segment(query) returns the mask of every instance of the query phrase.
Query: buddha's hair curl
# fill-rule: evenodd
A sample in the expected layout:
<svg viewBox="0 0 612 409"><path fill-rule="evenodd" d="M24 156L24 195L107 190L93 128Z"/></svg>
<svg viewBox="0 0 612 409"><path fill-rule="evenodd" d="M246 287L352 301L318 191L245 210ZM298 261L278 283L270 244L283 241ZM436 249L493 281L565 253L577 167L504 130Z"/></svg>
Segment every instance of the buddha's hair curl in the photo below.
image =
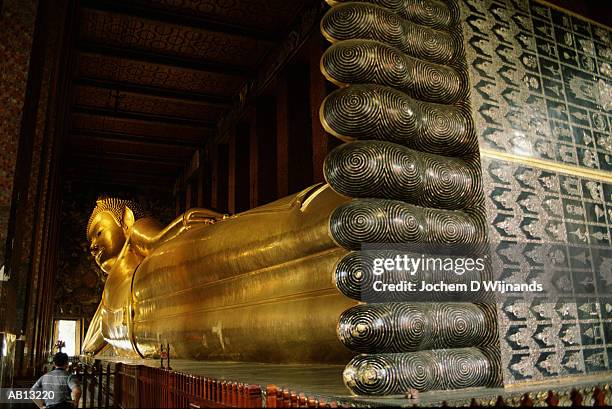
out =
<svg viewBox="0 0 612 409"><path fill-rule="evenodd" d="M132 201L109 197L100 197L96 202L96 206L93 210L87 224L86 234L88 233L93 221L98 214L102 212L110 212L120 226L123 224L123 215L125 207L128 207L132 210L135 220L146 216L146 214L138 204Z"/></svg>

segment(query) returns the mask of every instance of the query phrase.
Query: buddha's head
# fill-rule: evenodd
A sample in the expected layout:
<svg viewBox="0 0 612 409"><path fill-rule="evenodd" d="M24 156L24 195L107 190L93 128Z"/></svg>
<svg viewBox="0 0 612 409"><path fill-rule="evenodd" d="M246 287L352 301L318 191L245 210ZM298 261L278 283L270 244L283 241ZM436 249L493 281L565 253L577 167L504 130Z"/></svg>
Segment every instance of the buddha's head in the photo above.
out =
<svg viewBox="0 0 612 409"><path fill-rule="evenodd" d="M133 224L135 218L145 216L135 203L131 201L112 198L102 198L97 200L96 205L89 219L87 227L87 236L90 247L90 251L99 267L107 274L110 272L126 241L126 233L128 225Z"/></svg>

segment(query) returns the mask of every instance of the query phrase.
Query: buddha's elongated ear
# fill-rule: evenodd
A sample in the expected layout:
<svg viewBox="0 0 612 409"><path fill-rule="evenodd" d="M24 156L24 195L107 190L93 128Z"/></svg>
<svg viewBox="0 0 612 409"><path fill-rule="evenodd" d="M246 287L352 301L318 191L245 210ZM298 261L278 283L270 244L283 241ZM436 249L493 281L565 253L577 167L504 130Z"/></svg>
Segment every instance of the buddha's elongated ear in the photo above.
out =
<svg viewBox="0 0 612 409"><path fill-rule="evenodd" d="M130 229L131 229L135 222L135 217L133 211L127 206L125 206L124 209L122 226L125 233L127 234Z"/></svg>

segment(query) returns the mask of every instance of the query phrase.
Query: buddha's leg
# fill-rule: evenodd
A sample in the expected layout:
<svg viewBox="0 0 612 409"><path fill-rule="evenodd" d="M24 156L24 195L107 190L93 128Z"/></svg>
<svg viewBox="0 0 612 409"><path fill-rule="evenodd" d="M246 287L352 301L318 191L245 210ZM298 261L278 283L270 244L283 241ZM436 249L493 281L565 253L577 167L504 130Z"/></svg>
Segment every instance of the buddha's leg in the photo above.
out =
<svg viewBox="0 0 612 409"><path fill-rule="evenodd" d="M344 296L335 288L332 277L335 264L348 252L337 247L327 231L331 212L348 199L325 187L314 187L306 196L295 195L208 226L194 227L158 248L142 262L134 276L132 299L134 343L143 356L155 356L160 343L169 343L174 356L182 358L276 362L346 363L352 355L337 338L335 330L340 313L357 302Z"/></svg>

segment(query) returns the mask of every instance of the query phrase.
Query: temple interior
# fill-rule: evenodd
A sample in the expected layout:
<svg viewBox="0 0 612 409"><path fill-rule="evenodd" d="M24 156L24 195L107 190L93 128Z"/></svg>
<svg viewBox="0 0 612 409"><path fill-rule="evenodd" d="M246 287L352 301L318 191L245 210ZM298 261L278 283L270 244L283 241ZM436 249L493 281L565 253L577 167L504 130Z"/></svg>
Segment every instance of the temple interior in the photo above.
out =
<svg viewBox="0 0 612 409"><path fill-rule="evenodd" d="M106 279L90 253L86 226L98 199L105 196L133 201L165 226L192 208L204 208L230 217L270 203L326 181L323 168L327 155L345 142L331 135L321 122L323 100L339 87L321 72L323 54L331 43L321 34L321 20L333 2L314 0L128 0L0 0L0 92L1 98L0 209L0 387L31 384L44 371L59 342L65 342L64 350L78 358L101 299ZM490 108L486 100L493 95L473 74L500 84L475 67L482 56L471 53L469 31L477 38L479 29L494 39L492 48L518 44L519 34L501 38L497 28L515 30L519 23L510 11L527 7L531 14L513 14L533 18L534 48L543 42L535 30L537 5L610 30L612 13L607 2L568 0L451 0L459 5L471 82L468 86L475 114ZM222 364L190 359L171 362L173 369L191 374L248 383L286 385L308 393L330 396L349 396L342 379L344 364L317 365L245 363ZM607 65L608 73L600 63L595 74L608 88L599 95L602 109L564 100L575 113L579 107L590 116L583 128L605 137L611 130L612 44L600 41L592 52ZM585 348L582 372L564 369L553 376L582 375L609 380L612 361L612 314L601 318L602 370L589 369L589 355L595 348ZM499 354L503 366L496 388L526 379L523 372L514 370L522 357L511 344ZM481 157L491 160L508 160L504 155L484 155L494 137L477 118L475 122ZM604 151L600 149L598 173L579 172L575 174L611 183L612 160L604 167ZM160 359L124 358L108 355L107 362L157 366ZM547 44L562 43L564 33L582 38L575 22L573 31L556 31ZM495 6L508 12L505 22L494 25ZM553 379L538 372L534 378L547 390ZM573 141L578 157L573 168L582 170L580 144ZM372 1L377 4L423 4L419 1ZM596 129L595 115L604 112L602 129ZM589 54L577 45L570 52L580 56ZM453 399L451 391L430 399ZM470 392L461 392L455 399L471 399ZM513 79L517 84L529 84L529 77ZM558 169L527 160L529 166ZM550 123L565 121L549 112ZM533 390L520 383L515 391ZM495 224L497 220L488 213L488 224ZM542 61L537 75L545 76ZM560 55L554 63L564 69ZM593 204L584 200L577 205L587 207ZM558 82L543 77L548 86ZM604 220L605 235L612 232ZM488 179L483 175L486 197Z"/></svg>

